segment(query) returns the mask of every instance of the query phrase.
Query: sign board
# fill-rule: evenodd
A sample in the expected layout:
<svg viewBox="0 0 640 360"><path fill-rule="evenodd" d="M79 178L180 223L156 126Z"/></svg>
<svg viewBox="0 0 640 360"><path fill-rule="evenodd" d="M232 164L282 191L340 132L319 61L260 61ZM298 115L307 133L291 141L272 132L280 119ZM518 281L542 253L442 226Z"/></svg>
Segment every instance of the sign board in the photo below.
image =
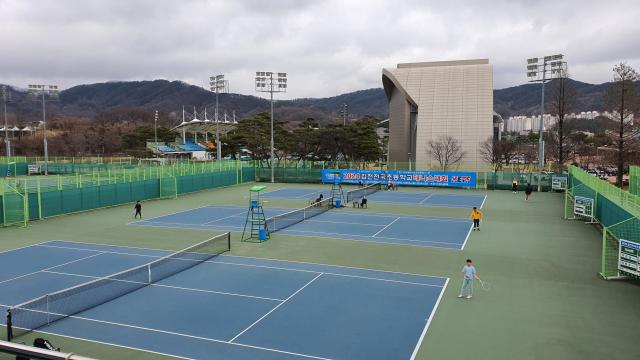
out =
<svg viewBox="0 0 640 360"><path fill-rule="evenodd" d="M439 187L456 187L465 188L476 187L477 177L475 172L455 172L433 171L382 170L344 170L326 169L322 171L322 181L325 183L333 183L338 179L340 183L349 183L356 184L361 183L365 184L380 183L385 184L391 182L397 185L422 186Z"/></svg>
<svg viewBox="0 0 640 360"><path fill-rule="evenodd" d="M578 216L586 217L592 219L594 215L594 199L585 197L575 196L574 201L574 214Z"/></svg>
<svg viewBox="0 0 640 360"><path fill-rule="evenodd" d="M619 246L618 269L621 275L625 275L629 276L640 277L640 244L633 242L621 239L619 242Z"/></svg>
<svg viewBox="0 0 640 360"><path fill-rule="evenodd" d="M557 191L564 191L567 189L568 177L566 176L557 175L553 175L552 178L552 190Z"/></svg>
<svg viewBox="0 0 640 360"><path fill-rule="evenodd" d="M27 167L28 174L30 175L35 174L39 174L41 173L41 169L40 165L33 164L29 164Z"/></svg>

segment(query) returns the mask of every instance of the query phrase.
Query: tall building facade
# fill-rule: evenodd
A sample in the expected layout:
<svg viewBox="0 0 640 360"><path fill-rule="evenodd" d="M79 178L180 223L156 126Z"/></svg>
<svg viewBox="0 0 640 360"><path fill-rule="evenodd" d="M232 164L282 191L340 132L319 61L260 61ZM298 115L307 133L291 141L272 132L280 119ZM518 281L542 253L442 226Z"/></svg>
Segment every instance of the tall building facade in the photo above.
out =
<svg viewBox="0 0 640 360"><path fill-rule="evenodd" d="M385 92L389 102L389 141L388 158L390 162L411 163L418 169L437 169L439 165L430 152L429 142L438 142L445 137L451 137L457 140L465 154L458 168L469 170L480 169L485 164L480 149L481 143L493 137L493 90L492 67L487 59L410 63L398 64L396 68L390 69L385 68L382 72L382 80Z"/></svg>

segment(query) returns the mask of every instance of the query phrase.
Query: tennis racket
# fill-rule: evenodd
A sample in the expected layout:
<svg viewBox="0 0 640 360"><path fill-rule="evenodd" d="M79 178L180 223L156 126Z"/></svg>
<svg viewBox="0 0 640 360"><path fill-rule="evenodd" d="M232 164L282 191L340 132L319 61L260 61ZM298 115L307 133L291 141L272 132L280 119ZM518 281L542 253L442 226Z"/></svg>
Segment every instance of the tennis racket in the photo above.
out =
<svg viewBox="0 0 640 360"><path fill-rule="evenodd" d="M479 280L481 287L483 290L488 291L491 289L491 284L488 282L481 280Z"/></svg>

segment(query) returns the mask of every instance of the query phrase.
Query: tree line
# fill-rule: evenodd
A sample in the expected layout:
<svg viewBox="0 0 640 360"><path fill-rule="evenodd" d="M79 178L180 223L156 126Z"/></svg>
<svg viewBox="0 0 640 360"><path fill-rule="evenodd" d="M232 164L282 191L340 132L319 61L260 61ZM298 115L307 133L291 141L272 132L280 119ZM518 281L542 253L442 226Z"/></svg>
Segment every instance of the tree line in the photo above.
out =
<svg viewBox="0 0 640 360"><path fill-rule="evenodd" d="M274 157L276 162L280 164L284 160L300 162L315 161L360 163L380 161L384 151L382 143L376 131L380 120L372 117L365 117L345 124L337 123L321 124L313 118L307 118L291 129L284 121L274 121ZM253 159L266 166L270 166L271 147L270 142L270 115L266 113L260 113L252 117L239 121L238 126L224 138L223 151L225 155L234 156L244 149L250 151Z"/></svg>
<svg viewBox="0 0 640 360"><path fill-rule="evenodd" d="M53 115L47 125L49 153L53 156L102 156L125 155L140 157L153 156L152 151L147 148L147 141L152 141L155 137L152 112L141 110L126 109L97 115L95 118L72 118ZM376 132L380 120L372 117L365 117L345 124L339 123L322 124L313 118L309 117L296 124L278 120L274 121L275 162L290 161L317 161L359 163L379 161L384 153L383 145ZM222 137L223 149L223 156L235 158L244 151L249 151L252 159L259 161L266 166L270 166L270 114L263 112L239 121L237 127L229 133ZM43 140L41 130L32 135L12 138L13 153L28 156L43 156ZM157 131L158 141L166 143L181 142L181 135L171 129L171 124L175 123L175 119L161 113ZM0 153L4 152L4 147L0 147Z"/></svg>

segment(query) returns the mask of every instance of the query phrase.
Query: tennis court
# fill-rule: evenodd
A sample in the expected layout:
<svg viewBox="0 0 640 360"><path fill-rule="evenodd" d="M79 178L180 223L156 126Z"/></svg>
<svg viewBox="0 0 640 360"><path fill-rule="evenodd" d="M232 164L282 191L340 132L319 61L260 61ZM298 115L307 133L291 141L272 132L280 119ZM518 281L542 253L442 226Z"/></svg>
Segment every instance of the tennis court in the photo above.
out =
<svg viewBox="0 0 640 360"><path fill-rule="evenodd" d="M302 216L290 226L278 231L278 234L327 238L414 246L463 249L470 234L472 223L465 219L413 216L379 213L368 213L363 209L356 211L341 209L333 209L302 221ZM208 206L130 223L136 225L163 227L206 229L228 231L243 231L248 208L239 206ZM265 208L265 216L269 218L290 212L295 209L279 208Z"/></svg>
<svg viewBox="0 0 640 360"><path fill-rule="evenodd" d="M395 204L400 204L418 206L433 206L452 207L471 208L475 207L482 208L486 199L486 195L482 194L460 194L438 193L423 191L419 192L403 191L391 191L381 190L366 196L372 203ZM321 193L326 197L330 196L331 190L330 185L323 188L284 188L271 191L264 194L264 198L301 199L313 199ZM356 188L344 188L345 194L349 190L355 190Z"/></svg>
<svg viewBox="0 0 640 360"><path fill-rule="evenodd" d="M3 311L20 303L71 287L82 290L63 291L47 297L47 315L55 318L50 324L31 328L41 332L186 358L201 359L221 358L250 359L414 359L448 282L445 278L306 263L222 255L214 256L185 267L183 263L197 261L193 252L184 253L169 263L179 271L168 272L162 259L171 258L170 252L150 249L58 241L49 242L0 253L0 307ZM163 278L156 282L151 280L156 268L149 265L149 283L111 275L108 282L99 278L112 274L139 267L146 269L149 263L162 263ZM115 288L136 286L115 298L110 294ZM50 307L82 310L74 312L49 311ZM13 308L14 327L18 326L18 310ZM83 286L88 282L96 282L105 286Z"/></svg>

